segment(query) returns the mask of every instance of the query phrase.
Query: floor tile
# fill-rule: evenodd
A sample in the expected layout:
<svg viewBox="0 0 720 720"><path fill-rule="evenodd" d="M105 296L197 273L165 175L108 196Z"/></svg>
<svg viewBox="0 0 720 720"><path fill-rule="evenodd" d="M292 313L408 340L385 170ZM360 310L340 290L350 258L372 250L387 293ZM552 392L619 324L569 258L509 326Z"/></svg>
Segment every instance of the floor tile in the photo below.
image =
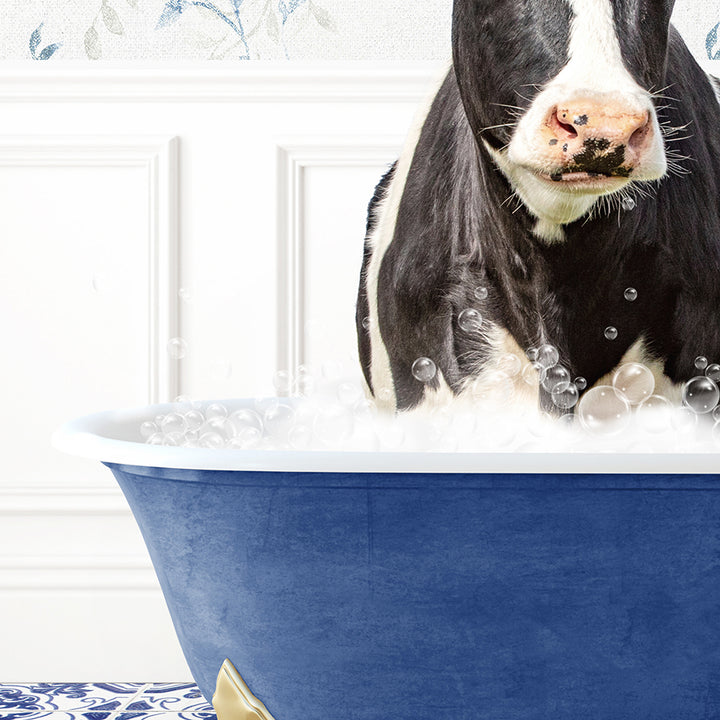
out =
<svg viewBox="0 0 720 720"><path fill-rule="evenodd" d="M145 688L141 694L130 704L124 709L128 711L141 711L149 713L161 711L169 713L196 714L201 714L203 718L207 718L209 712L214 718L214 712L212 707L204 698L195 684L189 683L180 684L176 683L155 683Z"/></svg>
<svg viewBox="0 0 720 720"><path fill-rule="evenodd" d="M146 684L138 683L33 683L22 685L0 685L0 710L11 709L16 712L66 712L75 714L95 712L100 713L108 713L121 711L142 691ZM88 718L88 720L105 720L105 718Z"/></svg>

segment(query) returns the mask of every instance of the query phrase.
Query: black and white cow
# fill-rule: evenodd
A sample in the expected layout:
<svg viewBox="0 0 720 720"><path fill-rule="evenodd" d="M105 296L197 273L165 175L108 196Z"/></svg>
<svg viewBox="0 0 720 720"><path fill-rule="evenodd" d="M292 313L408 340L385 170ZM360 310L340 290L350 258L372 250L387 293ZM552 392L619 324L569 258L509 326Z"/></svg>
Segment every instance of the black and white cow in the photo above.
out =
<svg viewBox="0 0 720 720"><path fill-rule="evenodd" d="M550 342L571 374L597 385L622 362L641 359L665 385L664 394L698 374L694 362L699 355L720 362L720 118L716 82L701 69L670 22L674 0L454 0L452 68L409 137L400 157L381 181L371 202L357 310L359 353L367 385L381 406L407 410L433 398L456 398L493 375L506 352L525 357L525 350ZM417 380L410 369L419 357L432 358L439 372L430 383ZM482 332L462 330L458 316L470 307L483 316ZM545 389L535 386L530 395L543 408L555 410ZM625 298L627 288L637 291L634 303Z"/></svg>

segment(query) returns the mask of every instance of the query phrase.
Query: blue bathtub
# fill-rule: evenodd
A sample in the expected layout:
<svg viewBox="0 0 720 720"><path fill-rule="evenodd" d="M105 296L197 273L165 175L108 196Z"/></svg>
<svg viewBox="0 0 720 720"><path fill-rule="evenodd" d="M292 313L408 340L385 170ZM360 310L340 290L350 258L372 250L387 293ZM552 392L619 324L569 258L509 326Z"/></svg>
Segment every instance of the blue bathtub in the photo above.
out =
<svg viewBox="0 0 720 720"><path fill-rule="evenodd" d="M720 464L716 455L440 454L220 451L151 447L133 441L141 420L170 406L101 414L70 423L55 436L58 448L104 461L116 477L143 533L188 664L205 697L211 699L221 665L228 658L275 720L693 720L720 718Z"/></svg>

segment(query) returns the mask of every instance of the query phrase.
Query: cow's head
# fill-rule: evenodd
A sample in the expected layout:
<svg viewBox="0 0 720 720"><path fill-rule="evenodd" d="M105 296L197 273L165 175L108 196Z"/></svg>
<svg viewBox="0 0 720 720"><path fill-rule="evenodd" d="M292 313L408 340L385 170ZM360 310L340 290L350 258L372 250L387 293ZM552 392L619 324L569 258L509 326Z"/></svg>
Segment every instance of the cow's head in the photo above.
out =
<svg viewBox="0 0 720 720"><path fill-rule="evenodd" d="M603 195L617 194L631 183L658 180L668 169L663 140L652 98L663 92L669 25L674 0L455 0L453 34L455 71L468 117L477 140L487 147L525 205L545 228L557 227L583 217ZM549 240L554 236L552 229L546 231Z"/></svg>

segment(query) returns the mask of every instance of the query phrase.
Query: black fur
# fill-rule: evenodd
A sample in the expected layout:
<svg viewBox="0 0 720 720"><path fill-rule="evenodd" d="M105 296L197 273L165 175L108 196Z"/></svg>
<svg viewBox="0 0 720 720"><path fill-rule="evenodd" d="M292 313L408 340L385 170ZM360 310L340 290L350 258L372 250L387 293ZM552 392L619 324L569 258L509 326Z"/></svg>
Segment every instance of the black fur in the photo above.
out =
<svg viewBox="0 0 720 720"><path fill-rule="evenodd" d="M425 386L410 373L415 358L432 357L453 391L481 369L489 351L483 338L458 327L458 313L469 307L478 309L487 320L509 331L523 349L548 339L560 350L561 361L573 375L586 377L589 387L616 366L630 346L642 336L674 382L686 381L697 374L693 361L700 354L720 363L720 214L718 106L711 84L674 29L666 30L672 2L633 0L615 4L616 23L621 27L642 21L659 34L659 48L645 48L621 31L622 46L636 79L649 89L670 86L675 102L657 101L660 122L679 127L690 123L688 137L672 143L672 149L692 159L683 163L690 174L670 174L659 183L655 197L639 200L635 211L581 219L565 226L566 241L547 245L531 234L535 221L526 210L504 202L513 191L478 138L492 134L492 146L505 146L511 137L505 128L484 131L485 127L509 121L507 111L493 103L517 104L517 86L545 81L556 74L565 62L567 3L531 1L525 2L456 2L454 20L455 67L447 77L430 110L413 159L398 214L394 237L381 264L378 293L380 332L390 358L398 409L409 409L421 401ZM511 56L517 43L505 41L518 28L518 42L532 43L533 64ZM367 332L358 324L360 355L365 377L370 383L370 353ZM364 275L371 255L366 247L358 304L358 319L367 314ZM536 30L539 23L557 23L556 42L547 42L548 34ZM382 181L371 204L369 229L377 199L388 185L390 173ZM637 289L638 299L631 304L623 296L628 286ZM610 342L603 334L608 325L618 329L618 338ZM488 288L488 298L478 302L473 291L480 286ZM553 7L553 15L540 18L535 8ZM543 390L540 404L554 409ZM663 22L669 43L663 45ZM527 23L528 12L537 26Z"/></svg>

